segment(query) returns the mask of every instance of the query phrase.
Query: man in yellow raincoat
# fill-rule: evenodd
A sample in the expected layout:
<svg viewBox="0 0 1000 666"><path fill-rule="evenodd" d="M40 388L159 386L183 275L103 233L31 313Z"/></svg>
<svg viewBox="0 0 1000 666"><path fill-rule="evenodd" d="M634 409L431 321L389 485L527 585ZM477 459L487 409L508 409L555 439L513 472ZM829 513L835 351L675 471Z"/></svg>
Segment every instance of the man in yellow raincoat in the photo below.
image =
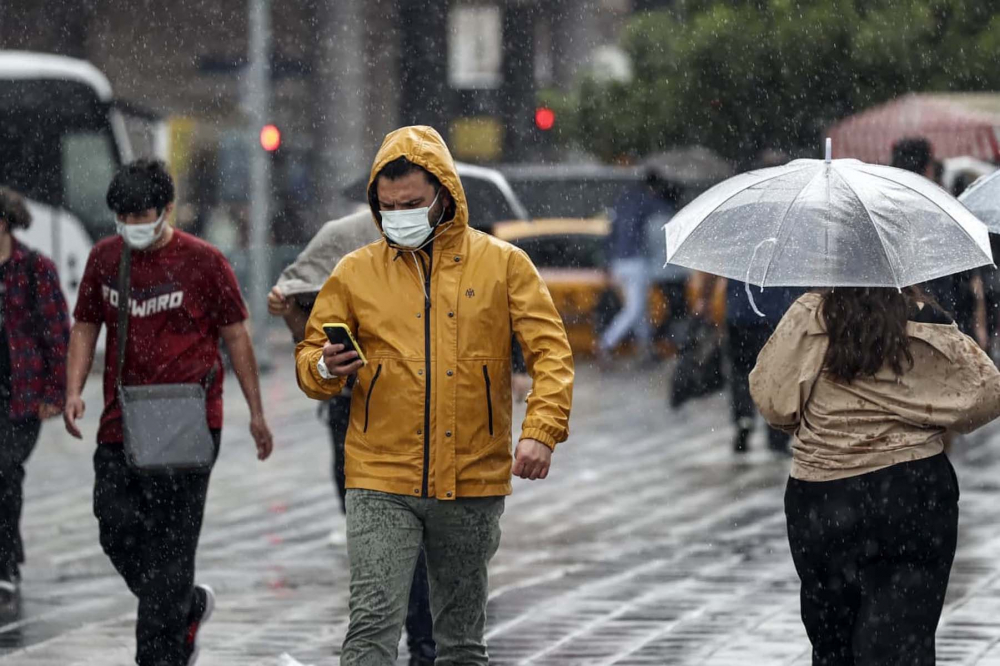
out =
<svg viewBox="0 0 1000 666"><path fill-rule="evenodd" d="M357 373L346 448L348 547L351 570L350 624L340 661L346 666L394 663L411 579L422 543L427 556L439 664L488 664L484 635L488 590L487 565L500 543L499 519L514 475L533 480L547 477L553 447L567 438L574 372L571 352L560 316L530 259L517 248L469 228L470 211L451 156L441 136L430 127L402 127L387 136L375 160L369 183L369 202L382 238L344 257L319 294L296 354L298 382L308 397L323 400L339 393L350 375ZM521 343L533 382L516 451L511 457L511 334ZM367 359L364 364L353 351L327 342L323 324L346 323Z"/></svg>

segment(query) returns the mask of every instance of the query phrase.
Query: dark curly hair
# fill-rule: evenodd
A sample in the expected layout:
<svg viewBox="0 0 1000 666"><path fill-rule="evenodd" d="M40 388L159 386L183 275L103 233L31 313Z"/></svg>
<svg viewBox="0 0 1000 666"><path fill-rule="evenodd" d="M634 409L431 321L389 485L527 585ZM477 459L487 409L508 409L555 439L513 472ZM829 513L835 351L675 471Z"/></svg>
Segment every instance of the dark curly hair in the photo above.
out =
<svg viewBox="0 0 1000 666"><path fill-rule="evenodd" d="M897 376L914 366L906 329L907 322L920 302L941 311L940 306L928 295L917 287L907 287L901 291L891 288L836 288L823 293L822 314L827 330L829 345L824 362L825 369L833 378L849 383L859 377L872 377L887 364Z"/></svg>
<svg viewBox="0 0 1000 666"><path fill-rule="evenodd" d="M0 186L0 219L6 223L8 232L18 229L27 229L31 226L32 218L28 210L23 196L14 190L4 186Z"/></svg>
<svg viewBox="0 0 1000 666"><path fill-rule="evenodd" d="M139 159L122 166L114 176L107 190L106 201L109 208L117 214L124 215L140 213L152 208L160 213L175 199L174 182L162 160Z"/></svg>

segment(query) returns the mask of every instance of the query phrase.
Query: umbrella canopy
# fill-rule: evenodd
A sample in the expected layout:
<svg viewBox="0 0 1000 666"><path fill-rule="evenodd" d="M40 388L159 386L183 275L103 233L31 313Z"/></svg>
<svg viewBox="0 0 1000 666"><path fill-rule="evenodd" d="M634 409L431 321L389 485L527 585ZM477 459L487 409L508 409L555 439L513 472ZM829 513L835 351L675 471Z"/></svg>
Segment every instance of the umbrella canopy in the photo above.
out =
<svg viewBox="0 0 1000 666"><path fill-rule="evenodd" d="M653 154L644 161L645 168L655 172L661 179L684 185L716 183L734 175L735 171L732 164L711 150L702 146L690 146Z"/></svg>
<svg viewBox="0 0 1000 666"><path fill-rule="evenodd" d="M993 173L982 177L975 181L958 199L987 226L990 232L1000 234L1000 171L994 171Z"/></svg>
<svg viewBox="0 0 1000 666"><path fill-rule="evenodd" d="M712 188L683 209L665 226L668 262L760 286L823 287L903 287L992 263L987 228L951 195L917 174L889 167L872 165L850 159L828 160L801 159L782 166L741 174Z"/></svg>

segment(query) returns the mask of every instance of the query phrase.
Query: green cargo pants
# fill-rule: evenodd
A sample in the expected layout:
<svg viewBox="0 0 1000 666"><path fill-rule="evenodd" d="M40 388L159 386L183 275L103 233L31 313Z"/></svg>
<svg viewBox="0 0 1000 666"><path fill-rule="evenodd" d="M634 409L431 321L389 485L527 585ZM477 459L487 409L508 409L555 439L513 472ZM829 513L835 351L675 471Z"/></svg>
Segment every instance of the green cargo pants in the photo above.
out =
<svg viewBox="0 0 1000 666"><path fill-rule="evenodd" d="M349 489L347 493L347 541L351 572L350 593L350 621L340 660L341 666L392 666L395 662L413 574L422 543L427 557L434 639L437 644L436 666L476 666L489 664L484 636L488 595L487 567L500 542L499 520L504 510L504 497L463 498L452 501L413 497L360 489Z"/></svg>

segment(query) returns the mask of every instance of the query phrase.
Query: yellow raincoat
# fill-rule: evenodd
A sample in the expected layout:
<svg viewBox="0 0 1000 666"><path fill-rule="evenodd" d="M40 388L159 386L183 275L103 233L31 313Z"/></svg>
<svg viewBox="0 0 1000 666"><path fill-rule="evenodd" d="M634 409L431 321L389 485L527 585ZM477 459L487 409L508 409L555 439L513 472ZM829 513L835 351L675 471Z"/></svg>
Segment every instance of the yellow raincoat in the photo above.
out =
<svg viewBox="0 0 1000 666"><path fill-rule="evenodd" d="M425 251L401 252L389 246L383 238L344 257L320 292L296 355L298 383L305 393L316 400L338 396L346 381L342 378L324 379L317 368L326 339L322 324L346 322L370 361L358 372L346 445L347 487L442 499L505 495L511 492L511 337L515 334L523 348L533 383L521 435L553 447L567 438L574 372L571 352L561 319L534 265L522 250L468 227L470 211L450 153L439 134L430 127L405 127L388 135L373 164L369 188L384 165L403 156L432 173L452 195L456 211L453 222L440 232L433 244L433 259ZM425 279L429 272L429 288L425 299Z"/></svg>

